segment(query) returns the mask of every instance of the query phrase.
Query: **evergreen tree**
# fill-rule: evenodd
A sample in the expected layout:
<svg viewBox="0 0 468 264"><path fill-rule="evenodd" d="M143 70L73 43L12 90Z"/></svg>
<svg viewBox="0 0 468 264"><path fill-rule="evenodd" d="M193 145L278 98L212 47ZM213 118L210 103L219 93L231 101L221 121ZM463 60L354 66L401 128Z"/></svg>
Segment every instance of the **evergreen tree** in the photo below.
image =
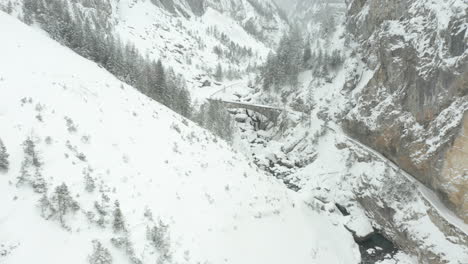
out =
<svg viewBox="0 0 468 264"><path fill-rule="evenodd" d="M93 246L93 252L88 258L88 260L89 264L112 264L113 262L112 256L107 248L103 247L101 243L97 240L92 240Z"/></svg>
<svg viewBox="0 0 468 264"><path fill-rule="evenodd" d="M125 231L125 225L122 212L121 211L119 203L117 199L114 204L114 208L113 217L114 217L113 222L113 228L115 232Z"/></svg>
<svg viewBox="0 0 468 264"><path fill-rule="evenodd" d="M39 157L37 152L35 148L37 148L36 147L35 143L31 137L28 137L23 143L23 147L24 153L26 157L32 165L36 167L37 168L41 167L42 164Z"/></svg>
<svg viewBox="0 0 468 264"><path fill-rule="evenodd" d="M93 178L91 176L88 170L84 172L85 190L90 193L94 191L96 186L95 187L95 182Z"/></svg>
<svg viewBox="0 0 468 264"><path fill-rule="evenodd" d="M27 25L31 25L33 22L33 15L34 9L33 11L34 0L24 0L22 9L23 11L23 20Z"/></svg>
<svg viewBox="0 0 468 264"><path fill-rule="evenodd" d="M38 205L41 211L41 216L45 219L47 220L55 214L56 212L46 194L43 194L39 201L39 205Z"/></svg>
<svg viewBox="0 0 468 264"><path fill-rule="evenodd" d="M168 232L168 226L164 224L160 219L157 224L151 228L147 227L147 238L160 253L163 257L163 258L167 259L170 258L170 238Z"/></svg>
<svg viewBox="0 0 468 264"><path fill-rule="evenodd" d="M191 101L190 92L184 87L182 87L179 91L177 98L178 98L178 107L177 112L187 118L191 118L192 116L192 112Z"/></svg>
<svg viewBox="0 0 468 264"><path fill-rule="evenodd" d="M105 227L107 223L108 207L109 207L108 204L110 200L108 196L102 193L101 196L101 203L99 203L96 201L95 200L94 206L98 214L99 219L98 217L97 224L101 227Z"/></svg>
<svg viewBox="0 0 468 264"><path fill-rule="evenodd" d="M306 44L305 44L303 56L303 63L304 67L308 67L309 64L312 57L312 54L310 46L310 42L308 40Z"/></svg>
<svg viewBox="0 0 468 264"><path fill-rule="evenodd" d="M274 85L275 81L275 77L276 61L275 55L271 52L269 52L266 62L265 66L263 68L263 73L262 71L263 79L263 89L265 90L269 90L272 85Z"/></svg>
<svg viewBox="0 0 468 264"><path fill-rule="evenodd" d="M72 197L68 189L67 185L64 183L56 188L51 199L52 205L60 222L63 227L66 227L65 218L64 218L68 213L72 212L76 212L79 208L78 204Z"/></svg>
<svg viewBox="0 0 468 264"><path fill-rule="evenodd" d="M20 169L20 173L17 178L17 182L16 186L18 187L31 182L31 176L28 169L29 165L28 159L24 159L22 162Z"/></svg>
<svg viewBox="0 0 468 264"><path fill-rule="evenodd" d="M232 142L233 137L234 125L234 121L228 113L224 106L218 101L211 100L210 102L205 104L201 106L199 115L197 119L199 124L212 132L216 135L228 142Z"/></svg>
<svg viewBox="0 0 468 264"><path fill-rule="evenodd" d="M155 91L156 91L155 95L155 99L163 103L163 104L167 104L168 102L168 97L166 93L167 89L166 85L167 85L166 81L164 68L160 59L156 64L155 73L156 77L155 86Z"/></svg>
<svg viewBox="0 0 468 264"><path fill-rule="evenodd" d="M0 171L8 171L9 167L9 162L8 157L9 159L9 153L8 155L7 150L2 140L0 138Z"/></svg>
<svg viewBox="0 0 468 264"><path fill-rule="evenodd" d="M39 169L37 167L35 173L35 174L31 184L35 192L38 193L42 194L47 192L47 185Z"/></svg>
<svg viewBox="0 0 468 264"><path fill-rule="evenodd" d="M214 76L215 80L219 82L223 81L223 71L222 67L220 63L218 63Z"/></svg>
<svg viewBox="0 0 468 264"><path fill-rule="evenodd" d="M275 56L269 55L266 64L262 73L264 81L263 86L264 89L268 89L273 85L277 90L283 85L287 84L295 87L297 84L297 78L304 59L304 46L301 32L297 26L293 26L290 32L284 35L281 39Z"/></svg>

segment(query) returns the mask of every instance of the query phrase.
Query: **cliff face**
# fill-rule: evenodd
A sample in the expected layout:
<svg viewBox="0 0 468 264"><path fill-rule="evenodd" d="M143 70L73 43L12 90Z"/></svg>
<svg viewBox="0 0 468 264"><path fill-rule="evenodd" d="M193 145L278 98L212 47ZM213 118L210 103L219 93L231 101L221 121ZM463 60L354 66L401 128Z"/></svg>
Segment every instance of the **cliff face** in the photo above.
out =
<svg viewBox="0 0 468 264"><path fill-rule="evenodd" d="M370 80L361 92L361 96L354 107L348 114L343 123L348 133L382 153L436 192L464 221L468 223L468 138L465 133L468 128L468 6L461 0L442 1L378 0L356 0L347 2L347 29L350 37L360 44L356 51L374 73Z"/></svg>
<svg viewBox="0 0 468 264"><path fill-rule="evenodd" d="M150 0L153 4L164 9L172 14L179 16L183 16L187 18L194 16L198 17L204 15L209 8L225 14L229 16L244 26L249 28L250 33L258 34L262 33L262 41L272 44L278 41L278 32L282 32L288 28L286 16L283 11L279 9L277 5L270 1L266 0Z"/></svg>

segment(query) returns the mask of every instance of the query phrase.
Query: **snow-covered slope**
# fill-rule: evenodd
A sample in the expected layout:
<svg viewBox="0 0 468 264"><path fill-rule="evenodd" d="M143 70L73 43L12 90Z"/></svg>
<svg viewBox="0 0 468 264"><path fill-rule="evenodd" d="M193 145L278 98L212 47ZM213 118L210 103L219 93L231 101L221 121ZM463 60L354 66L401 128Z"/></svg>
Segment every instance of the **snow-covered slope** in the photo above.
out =
<svg viewBox="0 0 468 264"><path fill-rule="evenodd" d="M203 0L128 0L112 1L102 0L90 1L82 0L74 1L66 0L71 10L82 10L81 19L87 18L92 21L99 21L102 27L108 29L103 34L113 33L125 43L134 44L140 53L151 59L157 60L161 59L165 67L172 67L178 73L183 75L187 81L194 98L202 100L207 89L212 93L219 89L220 84L215 85L213 75L218 64L222 66L224 73L225 81L241 78L247 71L251 71L265 60L270 48L275 46L281 36L289 27L286 20L276 5L268 0L225 0L221 1ZM0 6L7 6L10 1L13 7L13 15L21 17L23 0L0 0ZM211 87L205 87L201 88L207 79L212 83Z"/></svg>
<svg viewBox="0 0 468 264"><path fill-rule="evenodd" d="M281 36L288 28L287 22L281 17L278 9L271 2L263 0L207 1L199 1L202 8L198 10L190 7L190 1L179 0L174 2L175 7L173 12L161 5L155 5L153 1L137 1L123 0L114 4L116 9L112 16L115 21L116 32L126 41L133 43L144 53L149 53L150 57L157 59L161 58L166 65L171 66L178 72L184 75L195 98L203 101L204 90L209 90L212 94L219 86L199 88L207 80L213 79L211 75L215 73L216 65L221 64L225 77L231 75L238 78L254 67L263 63L271 47L275 46ZM250 50L252 54L240 57L229 43L234 43L240 47ZM219 49L224 55L220 55L214 51ZM234 58L225 55L232 53Z"/></svg>
<svg viewBox="0 0 468 264"><path fill-rule="evenodd" d="M161 59L166 65L174 68L176 72L183 74L187 80L194 97L208 89L212 93L221 87L216 86L199 88L204 81L213 79L211 75L215 73L216 66L220 63L227 77L229 69L236 74L243 74L247 67L261 64L270 50L267 44L257 39L242 28L242 23L232 18L229 13L223 13L210 7L200 16L193 16L189 18L174 15L148 1L139 2L135 4L121 1L115 18L118 22L115 26L117 34L121 36L123 40L133 43L144 53L148 53L154 59ZM226 54L231 52L228 41L251 50L252 56L240 57L237 62L214 53L215 48L220 49ZM225 35L226 39L222 40L221 34Z"/></svg>
<svg viewBox="0 0 468 264"><path fill-rule="evenodd" d="M0 175L0 263L104 263L112 257L112 263L154 263L158 258L164 263L358 263L359 254L350 234L341 225L334 225L277 182L259 172L240 154L235 153L224 142L122 83L95 64L82 58L51 40L41 33L0 12L0 58L0 137L9 152L10 169ZM123 226L116 221L118 213L114 204L117 199L123 216ZM104 262L92 262L93 257L98 257Z"/></svg>

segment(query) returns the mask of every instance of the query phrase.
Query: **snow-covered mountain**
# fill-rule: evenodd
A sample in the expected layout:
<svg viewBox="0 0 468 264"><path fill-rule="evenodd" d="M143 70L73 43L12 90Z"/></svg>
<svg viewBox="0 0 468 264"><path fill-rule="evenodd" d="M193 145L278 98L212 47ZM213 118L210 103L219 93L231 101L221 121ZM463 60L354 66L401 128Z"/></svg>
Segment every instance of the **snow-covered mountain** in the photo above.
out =
<svg viewBox="0 0 468 264"><path fill-rule="evenodd" d="M25 25L12 17L0 12L0 33L5 41L0 42L0 138L8 154L9 170L0 172L0 263L7 263L306 263L359 263L360 257L352 238L343 226L335 224L273 178L264 175L240 153L236 153L225 143L199 127L139 93L98 66L48 38L43 32Z"/></svg>
<svg viewBox="0 0 468 264"><path fill-rule="evenodd" d="M345 127L352 135L381 152L426 185L436 191L446 204L468 223L468 179L467 175L468 147L466 139L466 128L468 124L468 8L465 1L452 1L398 1L391 5L386 1L354 1L348 4L347 27L351 37L358 43L357 54L362 57L365 64L372 72L372 76L365 85L357 103L345 119Z"/></svg>
<svg viewBox="0 0 468 264"><path fill-rule="evenodd" d="M467 182L468 160L467 130L468 10L463 0L345 0L310 0L280 1L289 5L289 17L271 0L0 0L0 37L0 127L0 209L0 263L27 263L33 259L41 263L234 263L367 263L388 264L443 263L468 264ZM217 137L162 105L162 103L211 130ZM171 70L182 74L198 108L191 109L185 81ZM226 132L233 141L230 146L219 138Z"/></svg>
<svg viewBox="0 0 468 264"><path fill-rule="evenodd" d="M466 19L468 15L466 7L459 1L299 1L290 19L299 22L307 33L306 43L311 50L300 74L298 85L266 89L258 87L255 94L245 94L241 100L284 107L286 111L277 125L258 132L250 123L256 123L255 119L244 119L240 110L235 115L242 122L243 137L250 147L250 152L259 166L284 181L287 185L320 204L325 209L339 203L345 215L343 222L361 245L374 243L374 234L380 234L392 241L398 250L415 257L413 260L403 260L396 254L391 261L391 253L362 246L361 254L364 261L374 262L380 259L393 263L462 263L468 262L468 227L465 216L466 173L467 169L466 126L466 61L467 48ZM335 53L339 59L334 61Z"/></svg>
<svg viewBox="0 0 468 264"><path fill-rule="evenodd" d="M143 56L156 60L161 59L165 66L173 68L176 72L184 76L195 100L202 100L220 88L219 85L213 85L215 72L218 65L222 67L226 81L240 78L263 62L271 48L276 46L281 36L289 27L286 17L276 5L267 0L225 0L221 1L203 0L130 0L110 1L106 0L88 1L72 1L66 0L70 9L81 10L81 17L99 23L101 28L106 28L106 32L101 34L115 34L122 42L133 44ZM0 4L7 6L12 3L13 15L23 17L22 6L25 0L0 0ZM199 88L207 84L207 80L213 84L209 87Z"/></svg>

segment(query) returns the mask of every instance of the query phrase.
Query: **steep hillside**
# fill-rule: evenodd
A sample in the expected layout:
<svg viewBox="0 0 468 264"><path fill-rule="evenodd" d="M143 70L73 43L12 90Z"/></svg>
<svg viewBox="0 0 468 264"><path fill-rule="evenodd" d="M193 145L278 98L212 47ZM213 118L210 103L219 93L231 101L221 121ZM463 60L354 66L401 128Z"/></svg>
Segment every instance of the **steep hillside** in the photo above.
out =
<svg viewBox="0 0 468 264"><path fill-rule="evenodd" d="M468 101L468 8L465 1L352 1L348 5L347 27L353 39L359 43L358 53L363 59L367 67L373 71L372 77L365 86L357 103L346 118L344 124L348 132L379 151L438 193L451 208L468 223L468 153L466 136Z"/></svg>
<svg viewBox="0 0 468 264"><path fill-rule="evenodd" d="M9 155L0 155L9 161L8 169L0 173L0 263L7 263L216 263L359 263L359 253L349 233L340 225L335 225L278 182L256 170L241 154L234 153L225 143L164 107L140 94L133 88L124 84L95 64L80 57L52 40L36 29L28 27L12 17L0 12L0 34L5 41L0 42L0 138Z"/></svg>

